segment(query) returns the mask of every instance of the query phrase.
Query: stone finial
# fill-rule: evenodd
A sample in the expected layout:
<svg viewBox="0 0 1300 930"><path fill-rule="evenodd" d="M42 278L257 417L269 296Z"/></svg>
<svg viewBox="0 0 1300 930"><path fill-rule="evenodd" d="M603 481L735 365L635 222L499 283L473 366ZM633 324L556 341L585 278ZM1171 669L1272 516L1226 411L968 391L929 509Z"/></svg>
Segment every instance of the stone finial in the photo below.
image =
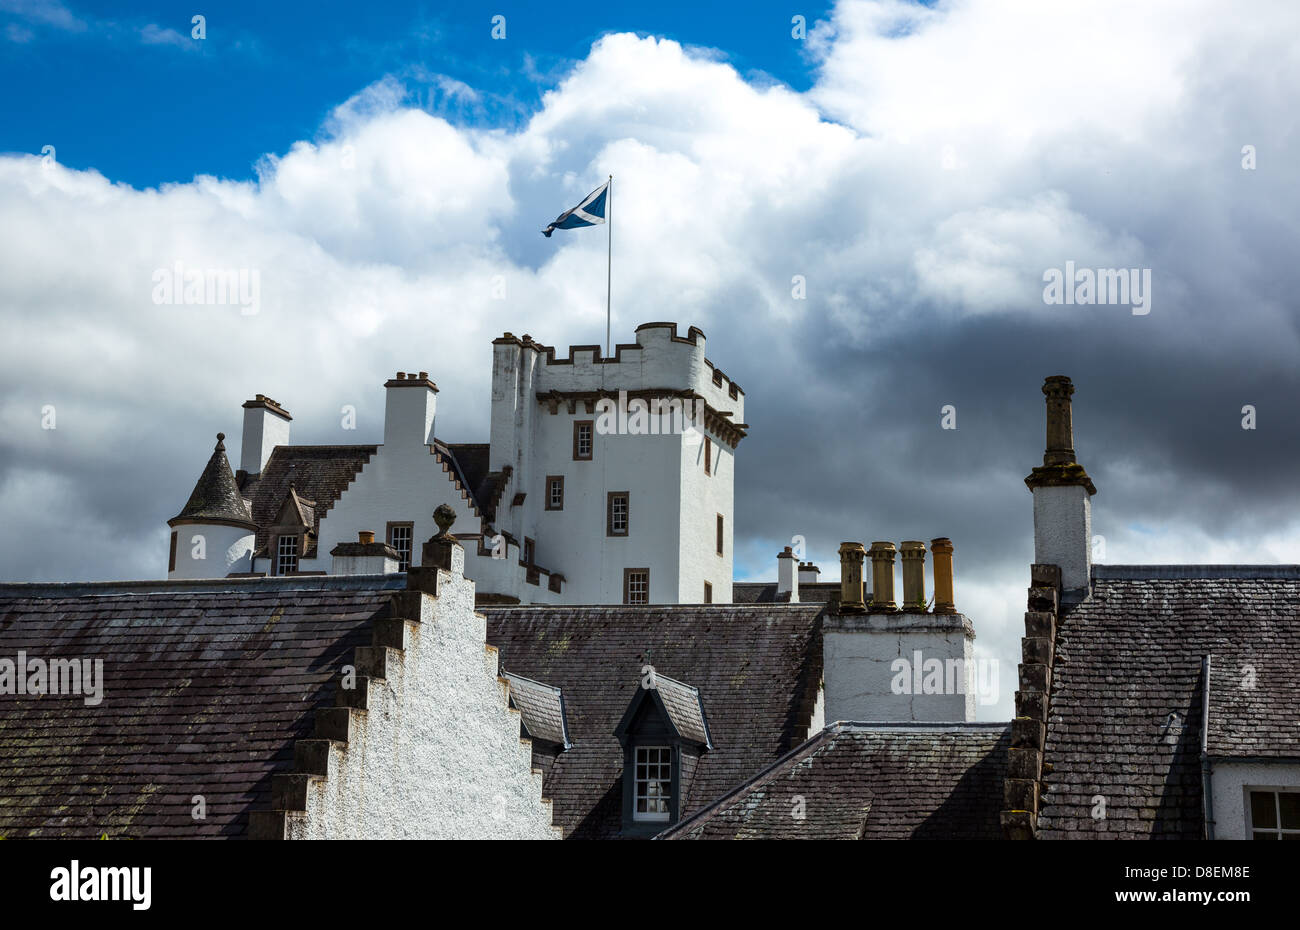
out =
<svg viewBox="0 0 1300 930"><path fill-rule="evenodd" d="M214 451L219 451L224 452L225 448L224 443L225 435L222 431L216 434L217 442Z"/></svg>
<svg viewBox="0 0 1300 930"><path fill-rule="evenodd" d="M454 509L447 504L441 504L435 510L433 514L433 518L439 530L438 535L434 538L443 539L454 539L448 532L450 528L454 523L456 519L456 513Z"/></svg>

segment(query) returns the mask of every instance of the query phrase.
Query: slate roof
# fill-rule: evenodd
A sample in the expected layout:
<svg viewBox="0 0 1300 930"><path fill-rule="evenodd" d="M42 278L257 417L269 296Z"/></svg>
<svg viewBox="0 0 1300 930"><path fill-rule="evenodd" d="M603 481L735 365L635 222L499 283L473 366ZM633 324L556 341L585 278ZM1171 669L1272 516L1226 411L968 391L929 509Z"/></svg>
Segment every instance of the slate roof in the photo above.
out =
<svg viewBox="0 0 1300 930"><path fill-rule="evenodd" d="M511 703L521 714L523 729L528 737L566 748L570 745L568 736L563 697L561 689L503 671L502 676L509 682Z"/></svg>
<svg viewBox="0 0 1300 930"><path fill-rule="evenodd" d="M698 688L713 746L684 778L683 813L690 814L742 782L806 739L823 669L819 605L682 605L641 607L485 607L489 642L500 650L502 668L563 689L572 748L556 757L534 753L535 763L544 770L543 795L554 801L554 820L569 838L613 838L621 832L623 751L613 733L639 686L639 671L647 655L658 673Z"/></svg>
<svg viewBox="0 0 1300 930"><path fill-rule="evenodd" d="M703 746L709 746L710 740L706 714L698 689L692 686L656 673L656 689L673 726L681 737Z"/></svg>
<svg viewBox="0 0 1300 930"><path fill-rule="evenodd" d="M1009 724L839 723L831 726L713 804L660 835L664 839L1001 839L999 817L1010 737ZM802 818L795 816L802 797Z"/></svg>
<svg viewBox="0 0 1300 930"><path fill-rule="evenodd" d="M241 494L227 457L224 444L224 434L218 433L215 448L183 509L173 520L209 520L249 524L253 518Z"/></svg>
<svg viewBox="0 0 1300 930"><path fill-rule="evenodd" d="M1211 655L1209 752L1213 756L1300 758L1300 566L1095 566L1091 596L1074 606L1063 608L1058 626L1044 762L1050 764L1038 822L1043 837L1199 838L1203 828L1200 752L1204 656ZM1097 794L1106 799L1105 819L1091 817Z"/></svg>
<svg viewBox="0 0 1300 930"><path fill-rule="evenodd" d="M377 449L377 445L301 445L297 446L276 446L261 473L255 476L243 475L240 489L244 497L252 501L252 517L258 528L255 551L263 552L268 542L267 528L273 525L292 483L298 496L315 503L310 515L312 538L303 558L316 558L315 542L320 520L332 507Z"/></svg>
<svg viewBox="0 0 1300 930"><path fill-rule="evenodd" d="M294 740L311 735L314 709L333 704L332 676L353 657L354 647L371 643L371 619L387 611L392 590L403 578L353 576L349 578L294 578L136 584L0 585L0 657L14 660L21 649L29 657L103 660L102 702L92 707L77 695L0 696L0 837L22 837L139 838L245 836L249 809L269 809L271 773L292 768ZM191 817L195 794L206 799L206 820Z"/></svg>
<svg viewBox="0 0 1300 930"><path fill-rule="evenodd" d="M756 603L777 603L776 589L776 582L739 582L732 585L732 599L735 604ZM808 584L801 584L799 591L800 603L814 603L821 604L828 603L838 598L840 587L838 582L820 582Z"/></svg>

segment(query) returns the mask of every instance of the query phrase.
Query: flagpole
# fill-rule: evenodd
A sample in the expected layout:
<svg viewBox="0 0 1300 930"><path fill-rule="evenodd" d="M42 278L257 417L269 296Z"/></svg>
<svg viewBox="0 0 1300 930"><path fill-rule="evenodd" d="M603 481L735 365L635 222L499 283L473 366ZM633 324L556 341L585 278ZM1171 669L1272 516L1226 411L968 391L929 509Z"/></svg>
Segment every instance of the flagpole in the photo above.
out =
<svg viewBox="0 0 1300 930"><path fill-rule="evenodd" d="M607 260L607 324L606 357L609 357L611 349L610 343L611 339L611 295L612 273L612 173L608 178L607 199L607 241L608 245Z"/></svg>

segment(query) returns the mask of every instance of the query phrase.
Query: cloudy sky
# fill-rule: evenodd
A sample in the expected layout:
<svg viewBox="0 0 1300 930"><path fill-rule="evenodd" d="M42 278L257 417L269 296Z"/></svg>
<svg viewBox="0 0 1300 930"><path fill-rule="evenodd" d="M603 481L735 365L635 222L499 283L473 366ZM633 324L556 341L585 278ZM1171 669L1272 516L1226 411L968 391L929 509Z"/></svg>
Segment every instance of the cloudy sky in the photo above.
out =
<svg viewBox="0 0 1300 930"><path fill-rule="evenodd" d="M617 342L649 319L702 327L712 359L745 389L751 433L737 454L737 575L772 577L775 553L797 533L832 578L839 540L954 538L958 605L976 621L981 654L1003 660L1002 700L982 716L1008 715L1033 544L1031 498L1021 479L1042 459L1044 375L1074 378L1076 450L1097 484L1093 520L1108 562L1300 562L1300 374L1297 90L1300 86L1300 5L1278 2L843 2L829 8L763 3L704 13L694 4L547 4L544 12L474 4L379 8L358 23L345 6L263 12L264 4L211 10L200 40L189 18L162 7L132 17L70 2L0 0L0 422L0 577L12 580L151 578L165 575L167 521L183 504L221 429L236 453L244 398L266 392L293 411L294 442L376 442L382 434L383 380L394 370L429 370L440 385L438 434L449 441L487 441L490 340L508 329L556 346L603 341L605 232L537 233L608 174L616 175L613 325ZM1151 270L1149 313L1118 305L1046 304L1043 272L1066 264ZM184 267L257 270L259 307L155 304L155 270ZM341 405L357 406L357 432L340 429ZM940 428L944 405L954 406L957 429ZM1242 429L1243 406L1255 407L1256 429ZM494 15L505 15L505 38L492 39Z"/></svg>

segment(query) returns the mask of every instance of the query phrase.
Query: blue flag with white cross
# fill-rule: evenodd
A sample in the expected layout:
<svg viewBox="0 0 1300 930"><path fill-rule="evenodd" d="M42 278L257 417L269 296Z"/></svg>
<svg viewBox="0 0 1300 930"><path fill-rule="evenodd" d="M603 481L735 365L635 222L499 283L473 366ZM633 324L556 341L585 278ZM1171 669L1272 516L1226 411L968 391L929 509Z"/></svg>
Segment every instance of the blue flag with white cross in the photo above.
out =
<svg viewBox="0 0 1300 930"><path fill-rule="evenodd" d="M608 190L610 182L609 180L584 198L578 205L563 213L541 233L549 238L555 229L571 229L587 227L605 223Z"/></svg>

